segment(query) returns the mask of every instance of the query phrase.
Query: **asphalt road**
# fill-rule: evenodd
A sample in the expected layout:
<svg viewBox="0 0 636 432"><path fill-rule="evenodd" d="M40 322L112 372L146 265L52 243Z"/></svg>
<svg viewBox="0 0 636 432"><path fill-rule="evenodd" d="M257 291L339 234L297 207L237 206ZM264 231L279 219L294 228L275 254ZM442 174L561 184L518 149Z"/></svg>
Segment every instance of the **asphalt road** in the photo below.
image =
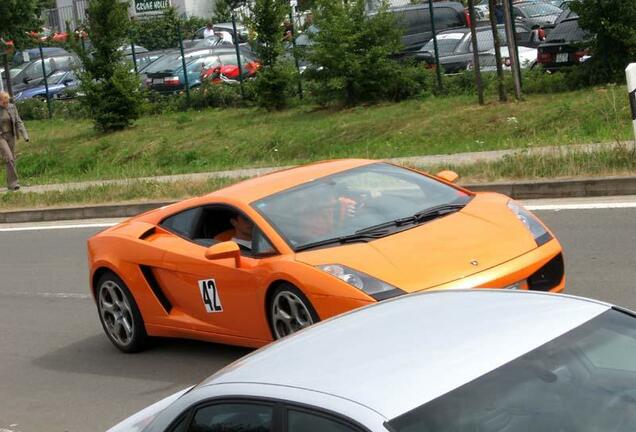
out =
<svg viewBox="0 0 636 432"><path fill-rule="evenodd" d="M103 431L126 416L163 397L202 379L248 351L244 349L198 342L165 340L146 352L134 355L124 355L115 350L103 334L92 300L88 297L85 240L100 229L94 228L7 232L0 227L0 432L80 432ZM569 293L602 299L636 309L635 281L636 277L636 208L626 208L544 211L536 211L559 237L565 249Z"/></svg>

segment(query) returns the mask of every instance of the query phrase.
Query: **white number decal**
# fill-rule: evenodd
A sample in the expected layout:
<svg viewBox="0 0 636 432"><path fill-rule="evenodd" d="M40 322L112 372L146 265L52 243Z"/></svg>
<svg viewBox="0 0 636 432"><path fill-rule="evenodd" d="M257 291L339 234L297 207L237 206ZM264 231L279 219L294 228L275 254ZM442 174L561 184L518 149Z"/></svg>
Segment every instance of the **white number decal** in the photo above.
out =
<svg viewBox="0 0 636 432"><path fill-rule="evenodd" d="M199 280L199 286L202 296L204 304L208 313L215 313L223 311L221 303L216 284L214 279L210 279L206 280Z"/></svg>

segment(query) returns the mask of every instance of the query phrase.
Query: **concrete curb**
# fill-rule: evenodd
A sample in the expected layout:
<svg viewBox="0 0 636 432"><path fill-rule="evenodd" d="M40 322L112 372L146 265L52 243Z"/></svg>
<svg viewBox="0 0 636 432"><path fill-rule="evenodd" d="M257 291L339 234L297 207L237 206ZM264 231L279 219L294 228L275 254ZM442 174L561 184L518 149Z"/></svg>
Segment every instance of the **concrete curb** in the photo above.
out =
<svg viewBox="0 0 636 432"><path fill-rule="evenodd" d="M462 186L474 191L488 191L501 193L516 199L573 198L582 197L588 197L636 195L636 176L631 177L609 177L537 181L524 181L501 183L486 183ZM0 212L0 223L18 223L89 219L120 218L129 217L166 205L174 203L174 201L153 201L148 202L101 205L78 207L67 207Z"/></svg>

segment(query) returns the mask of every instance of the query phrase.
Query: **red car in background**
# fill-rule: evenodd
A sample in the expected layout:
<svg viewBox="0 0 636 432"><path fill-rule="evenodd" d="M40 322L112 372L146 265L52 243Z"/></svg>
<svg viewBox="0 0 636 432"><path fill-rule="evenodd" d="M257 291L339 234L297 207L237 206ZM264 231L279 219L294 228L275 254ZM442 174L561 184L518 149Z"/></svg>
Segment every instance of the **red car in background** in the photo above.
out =
<svg viewBox="0 0 636 432"><path fill-rule="evenodd" d="M220 54L217 62L204 68L201 73L201 82L221 83L227 81L235 81L239 80L240 71L238 65L237 56L234 54ZM253 78L257 73L261 66L260 62L252 55L244 51L241 54L241 63L243 79Z"/></svg>

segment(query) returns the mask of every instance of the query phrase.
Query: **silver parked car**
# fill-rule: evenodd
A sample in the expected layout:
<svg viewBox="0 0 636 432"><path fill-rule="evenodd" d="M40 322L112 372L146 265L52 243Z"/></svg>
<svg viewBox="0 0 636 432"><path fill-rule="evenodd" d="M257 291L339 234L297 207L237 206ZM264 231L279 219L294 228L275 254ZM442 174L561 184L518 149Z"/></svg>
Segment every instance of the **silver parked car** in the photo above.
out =
<svg viewBox="0 0 636 432"><path fill-rule="evenodd" d="M636 430L636 317L631 313L594 300L540 293L474 290L470 291L441 291L400 297L329 320L276 342L234 363L197 386L174 395L150 407L110 430L114 431L177 432L190 431L229 432L457 432L599 431L628 432Z"/></svg>

